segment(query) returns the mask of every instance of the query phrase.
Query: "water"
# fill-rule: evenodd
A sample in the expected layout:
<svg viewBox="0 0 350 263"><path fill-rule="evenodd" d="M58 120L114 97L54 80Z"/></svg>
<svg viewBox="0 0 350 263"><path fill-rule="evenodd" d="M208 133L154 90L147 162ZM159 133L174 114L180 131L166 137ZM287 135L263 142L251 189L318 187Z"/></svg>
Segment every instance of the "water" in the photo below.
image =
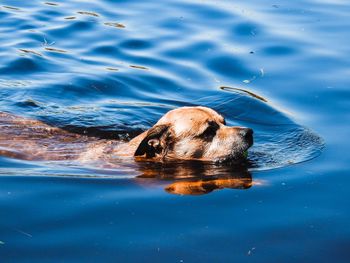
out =
<svg viewBox="0 0 350 263"><path fill-rule="evenodd" d="M0 110L35 119L76 132L112 139L129 139L152 125L168 110L185 105L204 105L223 113L229 125L245 125L255 130L255 144L249 152L249 169L198 163L171 163L167 164L125 163L118 169L77 166L56 162L32 162L0 157L0 258L2 262L189 262L348 262L350 241L348 200L349 146L349 60L348 33L350 4L345 1L296 0L292 3L264 1L237 2L227 1L187 1L171 0L164 3L157 1L72 1L52 2L11 0L0 2ZM174 183L178 188L184 180L193 182L192 196L184 189L179 196L174 193ZM224 180L226 185L217 186L214 179ZM195 187L199 181L203 187Z"/></svg>

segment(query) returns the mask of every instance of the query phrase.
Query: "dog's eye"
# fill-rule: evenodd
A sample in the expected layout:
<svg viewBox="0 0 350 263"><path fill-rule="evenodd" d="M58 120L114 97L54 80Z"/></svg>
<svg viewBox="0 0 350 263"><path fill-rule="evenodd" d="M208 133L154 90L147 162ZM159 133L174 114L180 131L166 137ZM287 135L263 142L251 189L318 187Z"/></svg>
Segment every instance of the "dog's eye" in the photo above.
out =
<svg viewBox="0 0 350 263"><path fill-rule="evenodd" d="M209 124L207 128L200 136L206 139L209 139L215 136L218 129L219 129L219 125L215 122L211 121L207 124Z"/></svg>

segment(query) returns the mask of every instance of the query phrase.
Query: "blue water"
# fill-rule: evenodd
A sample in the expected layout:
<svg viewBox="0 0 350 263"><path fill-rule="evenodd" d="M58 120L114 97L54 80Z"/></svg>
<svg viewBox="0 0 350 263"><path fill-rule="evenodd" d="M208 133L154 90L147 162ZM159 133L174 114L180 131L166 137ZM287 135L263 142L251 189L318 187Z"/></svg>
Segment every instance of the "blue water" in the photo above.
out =
<svg viewBox="0 0 350 263"><path fill-rule="evenodd" d="M182 163L168 164L129 163L114 170L72 166L57 162L31 162L0 157L0 262L345 262L350 261L349 158L350 96L349 21L350 5L347 1L308 0L292 1L190 1L170 0L163 3L156 1L80 1L66 0L58 2L1 0L0 8L0 110L24 117L41 120L53 126L102 138L127 140L151 126L168 110L186 105L205 105L225 115L228 125L243 125L254 129L255 143L249 152L250 169L237 171L232 167ZM221 189L213 189L199 195L174 195L165 190L169 184L182 180L199 181L214 178L242 178L253 184Z"/></svg>

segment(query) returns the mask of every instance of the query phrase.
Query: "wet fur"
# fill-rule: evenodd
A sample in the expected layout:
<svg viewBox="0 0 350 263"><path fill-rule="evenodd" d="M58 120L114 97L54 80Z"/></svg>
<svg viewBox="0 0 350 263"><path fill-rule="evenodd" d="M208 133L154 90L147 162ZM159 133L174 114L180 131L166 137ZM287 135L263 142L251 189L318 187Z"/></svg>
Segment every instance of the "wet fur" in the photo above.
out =
<svg viewBox="0 0 350 263"><path fill-rule="evenodd" d="M153 127L134 138L129 142L103 139L72 133L59 128L50 126L40 121L28 119L12 115L8 113L0 112L0 155L27 160L73 160L84 162L100 159L108 160L116 156L140 159L155 160L177 159L184 160L197 160L214 161L239 157L252 145L252 139L247 139L240 135L246 128L226 126L224 118L213 110L205 107L183 107L166 113Z"/></svg>
<svg viewBox="0 0 350 263"><path fill-rule="evenodd" d="M27 119L7 113L0 112L0 155L18 159L42 161L64 161L75 162L82 164L86 163L109 168L118 168L125 158L131 159L161 162L168 160L189 160L212 161L223 159L235 158L252 145L252 138L244 138L239 134L248 129L237 127L226 127L224 118L211 109L200 107L184 107L167 113L151 128L136 137L129 142L103 139L73 133L44 123L40 121ZM229 177L211 177L219 171L203 162L203 174L209 174L208 178L197 178L199 170L186 168L186 162L181 165L170 165L175 171L171 172L173 179L182 179L164 187L168 193L186 195L197 195L206 194L218 189L231 188L248 188L253 184L250 174L244 170L237 172L228 171ZM156 170L148 165L142 168L142 164L139 168L141 174L134 179L139 183L149 185L151 178L167 178L169 174L166 169ZM165 174L161 174L163 170Z"/></svg>

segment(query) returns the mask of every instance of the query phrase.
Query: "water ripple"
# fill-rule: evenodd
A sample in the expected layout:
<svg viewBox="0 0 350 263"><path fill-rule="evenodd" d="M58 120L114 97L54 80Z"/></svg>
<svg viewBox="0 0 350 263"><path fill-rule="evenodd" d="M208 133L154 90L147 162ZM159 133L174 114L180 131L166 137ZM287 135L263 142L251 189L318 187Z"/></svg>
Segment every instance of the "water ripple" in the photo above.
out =
<svg viewBox="0 0 350 263"><path fill-rule="evenodd" d="M253 88L260 89L266 74L273 68L264 61L286 57L297 57L301 48L289 44L290 39L275 34L264 24L236 6L224 3L217 4L174 1L162 6L152 1L146 5L130 1L118 4L109 1L87 2L78 5L76 1L66 1L61 3L51 2L31 3L3 6L0 11L3 22L0 28L1 37L13 31L17 39L0 38L0 51L5 57L4 64L0 66L1 83L1 109L43 120L54 125L78 131L84 129L105 137L115 129L116 134L135 134L149 127L169 109L187 105L203 105L211 107L224 114L229 124L249 126L256 131L256 143L252 150L251 159L260 170L286 165L292 162L300 162L314 157L322 145L321 141L313 139L310 132L294 122L270 103L268 96L259 95ZM314 142L308 147L297 147L299 140ZM20 86L23 90L17 91L13 89Z"/></svg>

